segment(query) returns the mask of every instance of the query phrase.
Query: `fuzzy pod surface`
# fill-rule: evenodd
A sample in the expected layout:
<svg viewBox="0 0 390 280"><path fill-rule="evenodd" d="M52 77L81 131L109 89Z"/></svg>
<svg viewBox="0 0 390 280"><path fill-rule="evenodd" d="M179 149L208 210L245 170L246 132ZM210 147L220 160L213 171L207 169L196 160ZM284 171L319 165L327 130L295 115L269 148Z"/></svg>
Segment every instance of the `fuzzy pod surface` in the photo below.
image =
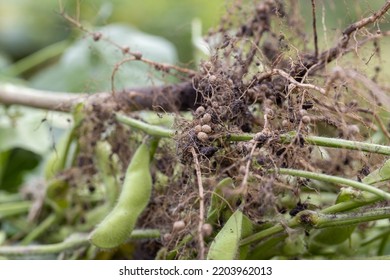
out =
<svg viewBox="0 0 390 280"><path fill-rule="evenodd" d="M110 249L118 246L125 242L130 237L139 216L147 206L151 195L152 185L152 180L149 168L150 159L149 147L143 142L136 151L127 169L122 189L117 202L112 210L90 235L89 239L92 244L103 249Z"/></svg>

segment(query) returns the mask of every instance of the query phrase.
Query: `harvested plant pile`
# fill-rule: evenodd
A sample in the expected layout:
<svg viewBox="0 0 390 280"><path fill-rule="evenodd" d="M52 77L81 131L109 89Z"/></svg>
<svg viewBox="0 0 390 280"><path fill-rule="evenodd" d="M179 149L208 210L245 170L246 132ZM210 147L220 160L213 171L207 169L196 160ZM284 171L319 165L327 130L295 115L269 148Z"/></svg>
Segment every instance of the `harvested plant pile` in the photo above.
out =
<svg viewBox="0 0 390 280"><path fill-rule="evenodd" d="M319 47L319 38L331 38L317 35L318 18L314 16L308 21L314 26L309 33L305 29L297 1L233 1L227 5L227 12L218 28L209 32L206 39L211 45L211 56L201 61L197 71L151 62L127 48L120 48L126 57L118 66L136 60L150 65L164 74L177 76L181 83L137 90L118 90L62 104L63 111L73 106L74 127L62 144L57 145L53 162L47 165L46 184L46 205L41 208L39 229L23 237L26 245L31 241L58 243L66 257L86 258L232 259L305 258L360 258L390 255L388 220L390 216L389 198L390 163L386 159L390 152L389 139L390 95L385 80L386 72L380 58L387 44L382 42L389 33L381 28L390 5L389 0L379 9L344 28L326 42L327 48ZM144 200L144 181L130 182L129 175L134 177L134 168L127 167L139 145L148 146L151 163L141 165L141 172L152 175L153 190L146 193L149 202L138 209L127 207L122 194L128 186ZM41 252L11 245L0 249L0 255L41 254ZM163 123L174 116L170 126L149 124L140 111L153 109ZM94 234L111 218L109 240L94 242ZM116 231L130 220L136 223L135 230L124 229L116 236ZM312 4L313 15L319 16L315 1L305 1ZM87 31L96 41L103 40L102 35ZM90 245L89 240L96 246L115 249L104 251ZM127 234L134 240L125 243ZM69 239L65 239L70 233L75 234ZM118 207L122 211L115 217Z"/></svg>

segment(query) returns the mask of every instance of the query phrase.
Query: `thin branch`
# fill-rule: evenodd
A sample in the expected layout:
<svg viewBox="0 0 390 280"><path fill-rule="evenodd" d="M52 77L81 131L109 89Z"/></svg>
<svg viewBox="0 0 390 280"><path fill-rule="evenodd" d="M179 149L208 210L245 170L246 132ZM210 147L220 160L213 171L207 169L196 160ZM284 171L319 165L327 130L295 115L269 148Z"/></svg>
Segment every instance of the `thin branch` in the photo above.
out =
<svg viewBox="0 0 390 280"><path fill-rule="evenodd" d="M316 24L316 5L315 0L311 0L312 8L312 23L314 39L315 53L315 57L317 60L318 56L318 40Z"/></svg>
<svg viewBox="0 0 390 280"><path fill-rule="evenodd" d="M286 79L292 84L293 84L298 87L306 89L311 89L320 92L321 94L325 94L325 89L322 88L313 84L307 84L298 82L297 80L292 77L294 76L292 76L280 69L273 69L272 72L276 74L278 74Z"/></svg>
<svg viewBox="0 0 390 280"><path fill-rule="evenodd" d="M258 83L262 82L262 81L266 80L275 75L278 75L284 78L297 87L305 89L309 89L317 91L322 94L326 94L326 90L320 87L313 84L308 84L297 81L294 77L281 69L272 69L272 70L265 72L257 74L255 78Z"/></svg>
<svg viewBox="0 0 390 280"><path fill-rule="evenodd" d="M193 146L190 149L192 154L195 168L197 177L199 193L199 222L198 227L199 249L199 259L203 260L205 257L205 247L204 242L203 233L202 229L204 224L204 191L202 181L202 176L200 168L200 166L196 152Z"/></svg>
<svg viewBox="0 0 390 280"><path fill-rule="evenodd" d="M388 110L390 110L390 98L387 92L383 90L380 86L364 75L354 70L350 69L344 71L345 75L350 78L362 83L380 103L381 104L377 106L383 106Z"/></svg>
<svg viewBox="0 0 390 280"><path fill-rule="evenodd" d="M240 189L242 190L242 193L246 195L248 187L247 184L249 176L250 167L252 163L252 159L255 149L256 149L256 145L253 145L250 153L247 160L245 168L245 172L244 177L241 183Z"/></svg>
<svg viewBox="0 0 390 280"><path fill-rule="evenodd" d="M143 57L141 53L133 51L127 46L121 46L99 32L95 32L88 29L81 24L78 18L74 18L66 13L62 6L60 12L61 16L70 23L80 30L85 33L89 36L95 41L103 40L115 47L119 49L124 55L130 55L132 60L136 60L141 61L158 69L163 70L168 73L170 69L177 71L185 75L192 76L196 75L197 73L196 71L178 66L165 63L159 63Z"/></svg>
<svg viewBox="0 0 390 280"><path fill-rule="evenodd" d="M382 132L386 138L390 141L390 133L383 122L379 116L375 111L368 109L358 108L357 110L361 112L368 113L366 114L371 114L375 119L378 124L379 127Z"/></svg>
<svg viewBox="0 0 390 280"><path fill-rule="evenodd" d="M326 64L332 61L341 55L344 51L349 43L350 37L353 33L361 29L367 25L375 22L385 14L390 8L390 0L388 0L380 9L368 17L362 19L350 25L342 32L342 36L336 46L324 51L320 55L319 53L318 59L313 59L313 55L307 56L304 60L302 64L298 64L292 69L291 74L294 77L303 77L309 68L312 73L321 68Z"/></svg>
<svg viewBox="0 0 390 280"><path fill-rule="evenodd" d="M111 77L111 91L114 96L116 96L115 79L116 74L119 70L122 65L126 63L131 61L135 61L136 59L133 57L129 57L124 59L123 60L116 64L112 72Z"/></svg>

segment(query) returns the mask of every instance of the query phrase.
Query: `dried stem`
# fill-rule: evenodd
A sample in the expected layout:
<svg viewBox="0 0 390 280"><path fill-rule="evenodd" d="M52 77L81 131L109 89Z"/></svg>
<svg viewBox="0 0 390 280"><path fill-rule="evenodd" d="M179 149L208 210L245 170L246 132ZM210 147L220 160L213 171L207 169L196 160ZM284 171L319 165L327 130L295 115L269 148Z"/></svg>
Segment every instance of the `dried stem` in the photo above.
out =
<svg viewBox="0 0 390 280"><path fill-rule="evenodd" d="M318 40L316 24L316 5L315 0L311 0L312 8L312 23L314 39L315 53L315 57L317 60L318 56Z"/></svg>
<svg viewBox="0 0 390 280"><path fill-rule="evenodd" d="M34 89L11 84L0 84L0 103L6 105L22 105L35 108L66 112L70 112L73 106L78 103L93 104L105 104L107 109L118 107L131 110L155 109L157 105L167 111L172 111L194 109L196 106L196 94L191 82L184 82L184 83L160 86L120 90L114 97L108 92L95 93L93 94L81 93L55 92Z"/></svg>
<svg viewBox="0 0 390 280"><path fill-rule="evenodd" d="M192 154L198 183L199 195L199 221L198 228L199 250L199 259L203 260L205 257L205 248L202 229L204 224L204 191L202 181L202 176L200 166L198 159L197 154L193 146L190 149Z"/></svg>
<svg viewBox="0 0 390 280"><path fill-rule="evenodd" d="M103 35L99 32L93 32L86 28L81 24L77 18L76 19L67 14L63 8L61 7L60 13L65 20L66 20L77 28L91 37L95 41L103 40L107 42L113 46L117 48L125 55L130 55L132 60L136 60L141 61L158 69L165 70L166 72L170 69L177 71L189 76L194 76L197 72L190 69L184 68L179 66L163 63L159 63L143 57L141 53L132 51L128 46L121 46Z"/></svg>
<svg viewBox="0 0 390 280"><path fill-rule="evenodd" d="M282 77L286 79L292 84L300 88L307 89L311 89L320 92L321 94L325 94L326 90L318 86L312 84L308 84L299 82L286 72L281 69L273 69L267 72L263 73L262 73L256 77L259 83L263 80L267 79L272 76L276 75L280 75Z"/></svg>
<svg viewBox="0 0 390 280"><path fill-rule="evenodd" d="M338 44L330 49L326 50L319 54L318 59L312 59L312 56L308 56L306 60L305 58L302 63L297 65L292 70L291 74L294 78L296 76L301 77L305 75L308 70L312 73L324 67L328 63L332 61L341 55L346 49L350 39L350 36L355 32L361 29L369 24L376 22L380 18L390 9L390 0L388 0L380 9L372 14L368 17L362 19L354 23L349 26L342 32L342 36L339 40Z"/></svg>

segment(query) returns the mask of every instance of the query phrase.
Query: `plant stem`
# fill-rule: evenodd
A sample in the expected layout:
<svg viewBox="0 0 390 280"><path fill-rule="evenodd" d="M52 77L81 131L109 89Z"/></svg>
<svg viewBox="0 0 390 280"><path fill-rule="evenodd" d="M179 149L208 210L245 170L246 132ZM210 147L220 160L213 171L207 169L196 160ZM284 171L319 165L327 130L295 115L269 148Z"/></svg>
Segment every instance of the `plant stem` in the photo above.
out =
<svg viewBox="0 0 390 280"><path fill-rule="evenodd" d="M323 228L345 226L358 224L360 223L382 219L386 219L390 218L390 207L379 208L367 209L363 212L354 212L346 214L324 214L322 211L318 212L307 210L297 213L299 214L287 222L285 226L277 224L272 227L254 234L244 239L240 242L240 246L244 246L254 242L262 240L284 231L285 227L292 228L302 226L319 229Z"/></svg>
<svg viewBox="0 0 390 280"><path fill-rule="evenodd" d="M142 239L148 239L159 238L160 236L160 231L156 229L134 229L131 234L130 238L131 240Z"/></svg>
<svg viewBox="0 0 390 280"><path fill-rule="evenodd" d="M279 223L271 227L256 233L245 238L240 242L240 246L244 246L254 242L259 241L266 238L284 231L286 227L290 228L294 228L298 226L299 226L299 224L298 219L295 217L290 220L289 220L285 226Z"/></svg>
<svg viewBox="0 0 390 280"><path fill-rule="evenodd" d="M62 242L54 244L44 245L15 246L0 246L0 255L5 256L19 256L26 257L34 255L56 254L67 250L76 249L80 247L85 246L89 244L88 238L88 234L73 234L67 239Z"/></svg>
<svg viewBox="0 0 390 280"><path fill-rule="evenodd" d="M8 205L7 204L7 203L18 202L23 201L23 198L20 193L9 193L0 191L0 209L4 206ZM1 173L0 176L2 175ZM7 206L6 208L8 208Z"/></svg>
<svg viewBox="0 0 390 280"><path fill-rule="evenodd" d="M75 233L68 238L62 242L54 244L44 245L15 246L0 246L0 256L6 256L8 257L17 256L25 258L36 255L56 254L65 251L69 250L73 250L90 244L88 239L89 233ZM160 230L150 229L148 230L134 230L131 234L130 239L147 239L156 238L160 237Z"/></svg>
<svg viewBox="0 0 390 280"><path fill-rule="evenodd" d="M301 224L314 228L319 229L331 227L338 227L342 226L355 225L361 223L383 219L387 219L390 218L390 207L379 208L365 209L361 212L353 212L345 214L324 214L309 210L301 211L297 216Z"/></svg>
<svg viewBox="0 0 390 280"><path fill-rule="evenodd" d="M31 69L42 63L60 55L70 44L69 40L65 40L53 44L46 47L34 53L33 54L18 61L6 69L5 72L6 75L14 76L18 76Z"/></svg>
<svg viewBox="0 0 390 280"><path fill-rule="evenodd" d="M204 223L204 190L202 181L202 177L201 170L197 155L195 149L191 146L191 151L193 158L198 183L199 197L199 219L198 228L199 256L198 256L200 260L204 260L205 253L204 238L202 231L202 230Z"/></svg>
<svg viewBox="0 0 390 280"><path fill-rule="evenodd" d="M50 215L46 218L46 219L30 232L29 233L21 242L22 245L28 245L42 234L44 233L60 219L59 215L60 214L54 213Z"/></svg>
<svg viewBox="0 0 390 280"><path fill-rule="evenodd" d="M355 200L348 201L339 203L326 208L321 210L319 213L324 214L329 214L351 210L381 200L381 197L378 196L371 193L363 192L360 197ZM282 232L284 231L285 227L280 224L273 225L274 226L254 234L246 238L241 241L240 246L244 246L254 242L259 241L266 238ZM293 228L298 227L299 223L296 216L287 222L286 227Z"/></svg>
<svg viewBox="0 0 390 280"><path fill-rule="evenodd" d="M390 155L390 146L387 146L376 144L340 139L330 138L315 136L305 136L305 141L309 144L325 147L336 148L342 148L352 150L358 150L360 151L374 153L386 155Z"/></svg>
<svg viewBox="0 0 390 280"><path fill-rule="evenodd" d="M328 207L320 211L320 212L324 214L337 213L347 211L358 208L362 206L374 203L381 200L382 199L378 196L371 193L363 192L362 192L360 196L355 200L352 200L339 203L336 204Z"/></svg>
<svg viewBox="0 0 390 280"><path fill-rule="evenodd" d="M386 155L390 155L390 146L387 146L362 142L333 138L316 136L302 136L306 144L312 145L333 148L355 150ZM175 134L175 131L167 128L149 124L121 114L117 113L116 118L119 122L141 130L152 136L172 138ZM255 134L229 134L223 138L227 141L248 141L254 139ZM292 143L297 138L297 134L294 132L287 132L289 133L282 134L278 136L278 142L285 144Z"/></svg>
<svg viewBox="0 0 390 280"><path fill-rule="evenodd" d="M380 240L389 236L390 236L390 230L387 230L383 232L375 236L376 237L371 237L371 238L367 240L362 242L360 246L363 247L371 244L376 241Z"/></svg>
<svg viewBox="0 0 390 280"><path fill-rule="evenodd" d="M370 185L352 180L335 176L300 170L291 169L285 168L281 168L278 170L279 174L289 175L322 181L336 184L340 184L350 186L360 190L368 192L376 195L383 199L390 200L390 194L382 190Z"/></svg>
<svg viewBox="0 0 390 280"><path fill-rule="evenodd" d="M15 201L17 202L12 202L4 203L0 204L0 219L10 216L16 215L28 212L28 211L31 207L32 203L29 201Z"/></svg>
<svg viewBox="0 0 390 280"><path fill-rule="evenodd" d="M333 138L316 136L302 136L304 140L307 144L324 147L335 148L340 148L344 149L355 150L386 155L390 155L390 146L386 146L382 145L349 140ZM255 134L232 134L227 137L227 140L234 141L248 141L254 138ZM284 144L288 144L294 142L297 136L295 132L291 132L279 135L280 142Z"/></svg>
<svg viewBox="0 0 390 280"><path fill-rule="evenodd" d="M122 123L128 125L133 128L139 129L152 136L159 137L169 138L173 137L173 136L175 132L172 130L158 126L149 124L139 120L117 113L115 116L117 121Z"/></svg>

